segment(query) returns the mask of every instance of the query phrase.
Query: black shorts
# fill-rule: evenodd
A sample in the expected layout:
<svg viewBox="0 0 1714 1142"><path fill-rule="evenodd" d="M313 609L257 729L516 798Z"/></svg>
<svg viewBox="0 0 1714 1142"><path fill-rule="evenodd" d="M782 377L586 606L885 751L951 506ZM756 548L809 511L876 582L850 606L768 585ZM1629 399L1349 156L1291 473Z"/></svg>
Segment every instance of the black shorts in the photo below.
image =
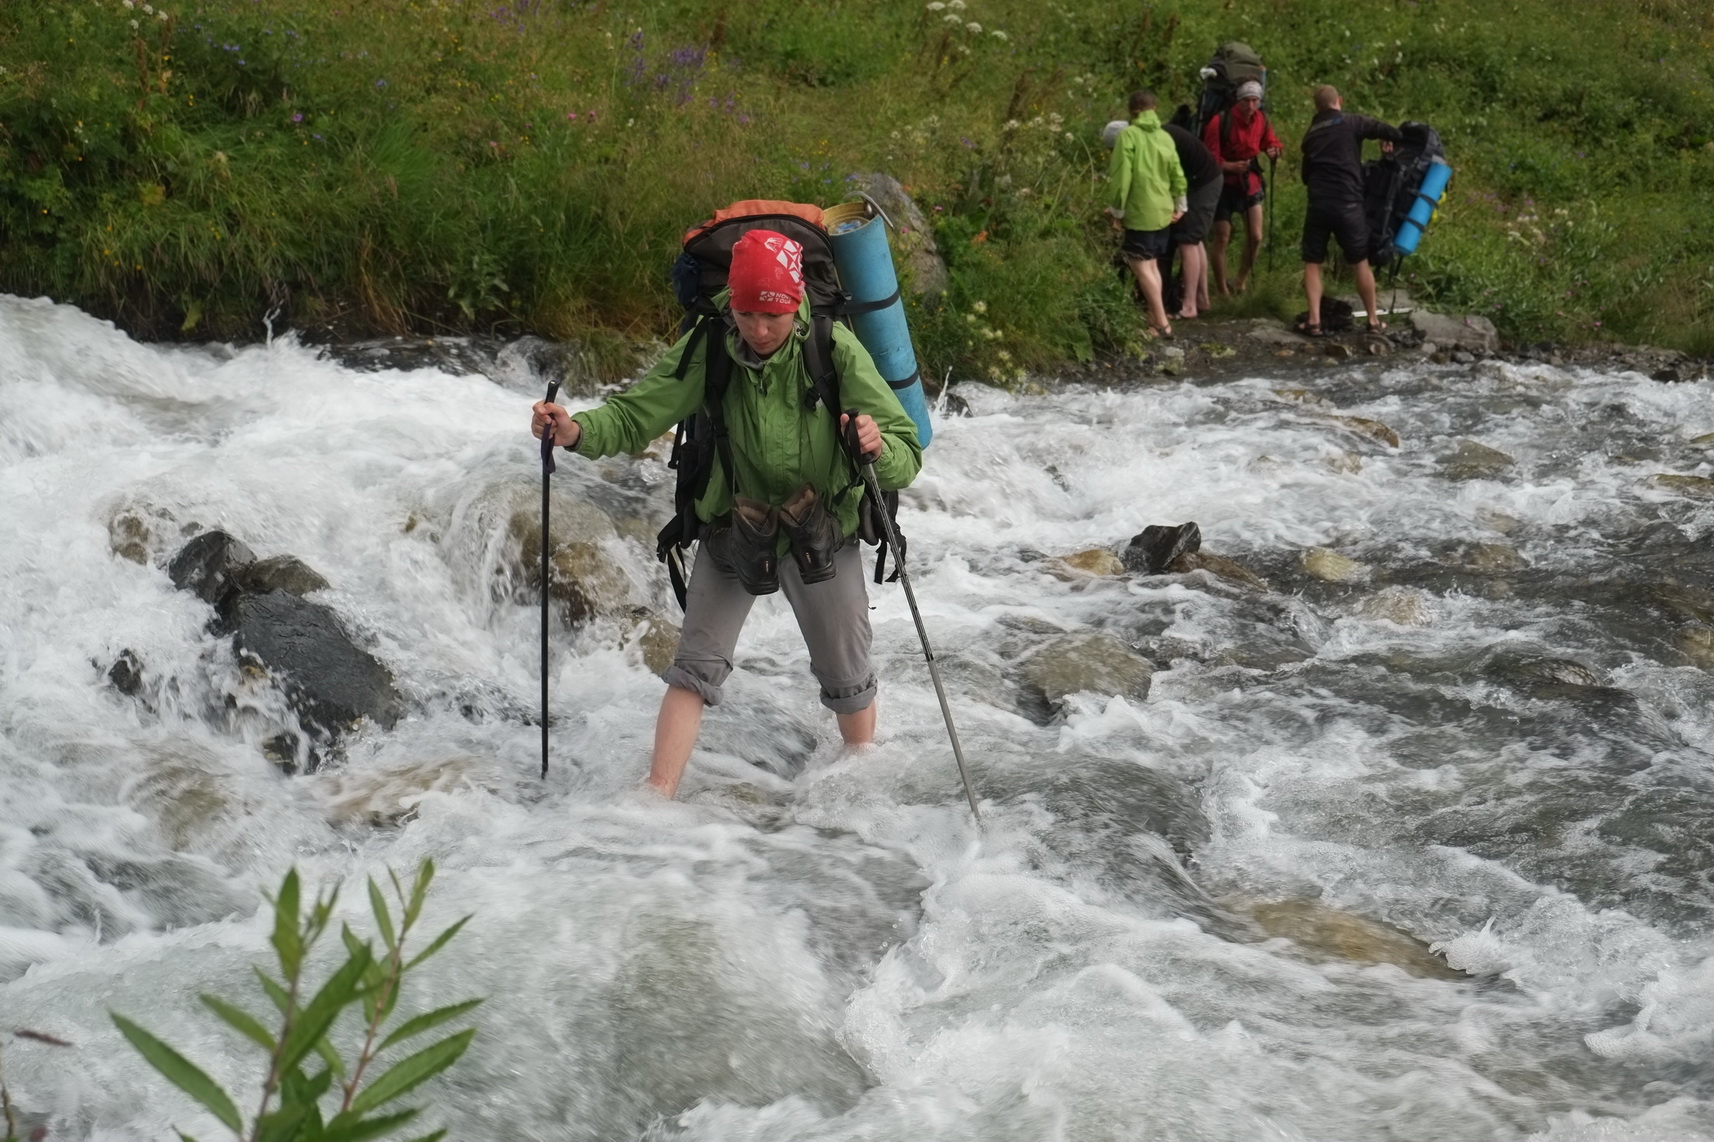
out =
<svg viewBox="0 0 1714 1142"><path fill-rule="evenodd" d="M1326 260L1329 236L1336 237L1348 263L1367 260L1369 256L1369 232L1363 206L1356 203L1318 209L1312 203L1306 214L1301 246L1302 259L1305 263L1320 264Z"/></svg>
<svg viewBox="0 0 1714 1142"><path fill-rule="evenodd" d="M1223 184L1217 177L1199 187L1193 188L1188 195L1188 209L1182 218L1170 227L1171 241L1177 245L1195 244L1203 241L1212 225L1215 209L1223 188Z"/></svg>
<svg viewBox="0 0 1714 1142"><path fill-rule="evenodd" d="M1151 260L1161 258L1167 255L1171 249L1170 228L1148 231L1127 229L1125 231L1120 253L1128 260Z"/></svg>
<svg viewBox="0 0 1714 1142"><path fill-rule="evenodd" d="M1254 195L1246 193L1245 182L1237 185L1223 183L1221 193L1214 214L1216 221L1231 224L1232 214L1245 214L1250 207L1260 205L1264 200L1265 192L1259 190Z"/></svg>

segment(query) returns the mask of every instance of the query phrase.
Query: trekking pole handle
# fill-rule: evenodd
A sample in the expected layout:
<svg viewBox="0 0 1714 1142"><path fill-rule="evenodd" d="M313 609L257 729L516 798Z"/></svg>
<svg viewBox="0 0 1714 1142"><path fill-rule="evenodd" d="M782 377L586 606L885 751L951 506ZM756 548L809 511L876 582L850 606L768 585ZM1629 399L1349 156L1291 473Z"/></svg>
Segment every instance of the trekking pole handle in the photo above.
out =
<svg viewBox="0 0 1714 1142"><path fill-rule="evenodd" d="M844 428L845 442L848 451L858 465L872 465L878 457L878 454L870 454L862 452L857 433L856 421L860 411L854 407L845 410L846 423Z"/></svg>
<svg viewBox="0 0 1714 1142"><path fill-rule="evenodd" d="M553 455L553 445L554 429L551 419L545 427L541 438L540 453L544 474L551 474L557 470ZM553 403L558 393L561 382L554 380L549 383L544 401L549 404Z"/></svg>

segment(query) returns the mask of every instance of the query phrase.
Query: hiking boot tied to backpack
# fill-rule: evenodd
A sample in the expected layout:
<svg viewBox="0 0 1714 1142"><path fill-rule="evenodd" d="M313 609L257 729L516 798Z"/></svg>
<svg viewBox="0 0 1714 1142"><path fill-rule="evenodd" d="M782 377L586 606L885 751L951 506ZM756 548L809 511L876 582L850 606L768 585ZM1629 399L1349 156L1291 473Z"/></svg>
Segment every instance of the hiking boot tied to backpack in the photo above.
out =
<svg viewBox="0 0 1714 1142"><path fill-rule="evenodd" d="M807 484L778 508L778 517L787 534L793 559L805 584L821 583L834 578L837 570L834 557L842 545L838 528L812 487Z"/></svg>

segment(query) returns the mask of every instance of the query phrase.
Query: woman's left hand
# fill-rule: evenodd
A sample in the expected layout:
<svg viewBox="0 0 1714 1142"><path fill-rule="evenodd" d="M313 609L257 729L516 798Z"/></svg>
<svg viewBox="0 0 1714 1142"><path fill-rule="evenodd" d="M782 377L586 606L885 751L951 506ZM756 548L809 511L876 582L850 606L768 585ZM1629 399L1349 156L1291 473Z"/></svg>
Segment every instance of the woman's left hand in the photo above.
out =
<svg viewBox="0 0 1714 1142"><path fill-rule="evenodd" d="M859 413L856 417L856 434L860 453L872 462L880 457L886 446L878 426L871 416ZM843 434L850 419L849 414L841 414L840 429Z"/></svg>

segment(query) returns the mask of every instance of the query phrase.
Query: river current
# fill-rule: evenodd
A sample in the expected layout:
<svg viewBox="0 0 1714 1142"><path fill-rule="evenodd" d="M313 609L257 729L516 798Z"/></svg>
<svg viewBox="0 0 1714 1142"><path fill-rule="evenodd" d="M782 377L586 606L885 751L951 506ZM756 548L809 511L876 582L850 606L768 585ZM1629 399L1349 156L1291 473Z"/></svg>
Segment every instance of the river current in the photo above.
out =
<svg viewBox="0 0 1714 1142"><path fill-rule="evenodd" d="M1554 1140L1714 1138L1714 486L1708 480L1714 388L1539 366L1368 361L1220 380L1158 379L1024 396L961 384L903 508L914 577L985 813L973 824L901 591L870 587L882 678L880 742L864 753L842 751L783 601L756 605L724 707L710 712L678 803L639 794L660 692L635 617L602 617L555 634L551 774L539 779L538 612L510 565L542 478L526 419L545 379L513 348L479 372L345 367L288 338L252 348L145 346L67 306L0 297L0 1035L26 1027L76 1044L0 1041L12 1097L55 1138L113 1141L225 1134L122 1042L106 1013L136 1017L254 1105L259 1054L199 1009L200 991L261 1005L248 965L269 962L267 893L293 863L313 885L347 884L341 915L368 934L361 879L436 859L427 923L473 918L406 993L410 1008L487 995L466 1060L418 1094L452 1138L523 1140ZM164 564L186 535L212 527L306 562L332 583L316 595L396 678L407 712L391 730L365 725L318 772L287 775L262 746L281 704L246 681L207 604L171 585ZM670 500L671 476L659 457L561 461L555 510L592 535L634 614L677 615L650 542ZM1211 574L1086 575L1057 559L1184 520L1266 586ZM1154 666L1147 692L1045 692L1042 663L1083 653ZM137 695L118 693L107 673L127 650L143 672Z"/></svg>

